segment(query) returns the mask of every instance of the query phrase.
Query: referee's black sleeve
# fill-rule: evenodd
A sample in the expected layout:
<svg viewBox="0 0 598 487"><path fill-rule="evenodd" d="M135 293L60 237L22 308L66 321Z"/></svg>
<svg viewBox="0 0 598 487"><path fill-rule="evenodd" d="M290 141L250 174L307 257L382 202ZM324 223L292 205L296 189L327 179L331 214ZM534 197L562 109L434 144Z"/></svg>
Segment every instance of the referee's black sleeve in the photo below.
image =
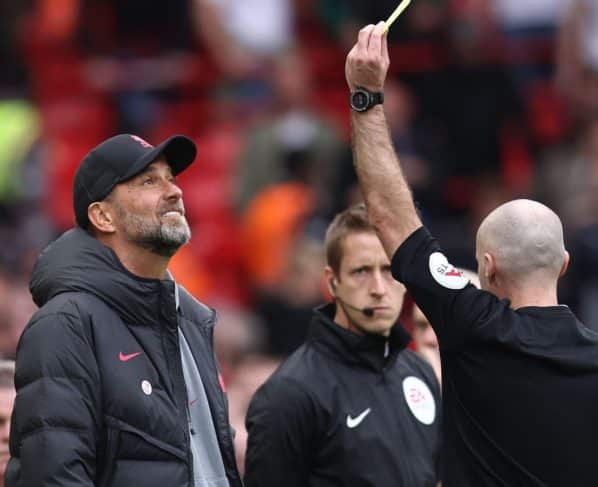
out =
<svg viewBox="0 0 598 487"><path fill-rule="evenodd" d="M246 418L246 426L248 433L244 483L246 487L305 487L308 483L313 447L314 432L316 427L316 408L312 397L297 384L287 379L270 380L258 390L252 399Z"/></svg>
<svg viewBox="0 0 598 487"><path fill-rule="evenodd" d="M433 238L425 227L421 227L412 234L397 250L392 260L391 266L393 277L404 284L410 294L429 320L437 335L441 349L457 347L470 340L476 340L485 334L484 324L493 322L497 314L509 312L509 304L507 300L499 301L493 294L478 289L467 281L450 262L443 252L435 238Z"/></svg>

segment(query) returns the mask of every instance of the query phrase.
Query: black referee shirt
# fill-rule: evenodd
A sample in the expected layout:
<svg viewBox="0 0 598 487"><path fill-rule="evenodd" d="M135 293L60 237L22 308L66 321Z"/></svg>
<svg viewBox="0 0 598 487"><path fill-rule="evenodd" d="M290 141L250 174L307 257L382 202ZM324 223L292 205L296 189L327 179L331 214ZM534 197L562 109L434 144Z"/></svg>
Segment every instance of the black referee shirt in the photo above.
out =
<svg viewBox="0 0 598 487"><path fill-rule="evenodd" d="M358 335L334 323L335 308L333 304L317 309L312 321L308 338L257 391L251 401L246 420L248 435L245 477L245 487L436 487L438 478L437 469L440 442L440 390L432 369L424 360L406 347L411 338L399 324L393 327L389 339L373 334Z"/></svg>
<svg viewBox="0 0 598 487"><path fill-rule="evenodd" d="M598 335L577 320L566 306L510 308L510 303L471 285L448 263L436 241L424 227L412 234L397 251L392 260L393 276L403 283L431 322L438 336L442 356L444 431L444 487L521 486L546 486L581 487L598 486Z"/></svg>

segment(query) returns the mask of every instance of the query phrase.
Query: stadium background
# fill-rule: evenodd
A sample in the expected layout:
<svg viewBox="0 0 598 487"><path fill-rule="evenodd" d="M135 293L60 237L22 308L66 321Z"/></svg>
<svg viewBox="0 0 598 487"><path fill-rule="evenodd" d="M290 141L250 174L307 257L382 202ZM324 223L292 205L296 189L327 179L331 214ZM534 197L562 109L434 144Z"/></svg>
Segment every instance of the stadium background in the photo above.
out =
<svg viewBox="0 0 598 487"><path fill-rule="evenodd" d="M243 414L253 390L304 337L311 308L327 298L322 281L322 237L333 213L360 199L350 157L350 127L343 62L360 26L386 18L395 6L392 0L168 0L0 0L0 357L13 359L19 335L35 308L28 293L28 276L39 250L72 224L71 183L76 166L90 148L119 131L138 134L154 144L174 132L192 136L199 148L198 161L179 178L194 239L173 259L172 270L178 281L221 314L216 347L225 372L240 464L244 447ZM587 324L598 323L598 243L598 2L587 0L416 0L391 31L391 72L385 104L392 135L426 224L440 239L455 265L475 269L473 232L482 217L497 204L516 197L533 197L549 205L562 216L573 265L559 293ZM405 326L411 326L407 304Z"/></svg>

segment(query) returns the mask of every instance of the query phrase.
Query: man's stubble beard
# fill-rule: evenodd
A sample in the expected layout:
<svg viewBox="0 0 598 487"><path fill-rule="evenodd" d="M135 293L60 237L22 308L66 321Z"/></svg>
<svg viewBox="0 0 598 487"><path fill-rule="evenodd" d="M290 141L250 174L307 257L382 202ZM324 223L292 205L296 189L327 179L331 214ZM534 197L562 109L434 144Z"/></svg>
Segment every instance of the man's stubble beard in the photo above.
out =
<svg viewBox="0 0 598 487"><path fill-rule="evenodd" d="M184 216L177 217L177 223L166 221L162 221L159 225L144 218L128 212L123 208L117 205L117 210L122 221L126 239L153 253L165 257L172 257L180 247L187 243L191 237L191 230Z"/></svg>

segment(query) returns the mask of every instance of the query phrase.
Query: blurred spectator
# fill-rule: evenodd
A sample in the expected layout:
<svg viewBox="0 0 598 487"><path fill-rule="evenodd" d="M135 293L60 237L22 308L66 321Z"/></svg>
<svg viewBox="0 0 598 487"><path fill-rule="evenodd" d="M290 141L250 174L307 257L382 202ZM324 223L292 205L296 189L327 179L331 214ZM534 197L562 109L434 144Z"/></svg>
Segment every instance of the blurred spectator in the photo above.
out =
<svg viewBox="0 0 598 487"><path fill-rule="evenodd" d="M10 457L9 448L9 441L11 416L16 395L14 385L14 379L15 365L13 361L2 360L0 363L0 487L4 487L4 477L8 461Z"/></svg>
<svg viewBox="0 0 598 487"><path fill-rule="evenodd" d="M573 139L548 150L543 154L538 168L536 180L536 197L549 206L561 216L566 234L570 235L576 230L597 222L596 209L598 205L598 118L584 124L582 130Z"/></svg>
<svg viewBox="0 0 598 487"><path fill-rule="evenodd" d="M24 193L30 195L34 187L24 187L26 179L25 170L25 162L40 134L40 119L39 112L33 104L24 99L8 99L0 101L0 204L5 204L17 199Z"/></svg>
<svg viewBox="0 0 598 487"><path fill-rule="evenodd" d="M384 111L386 115L394 147L401 155L401 160L406 178L409 182L414 193L414 198L426 208L442 205L442 199L440 195L442 190L443 156L436 140L422 126L418 119L419 104L414 94L408 86L390 78L385 85Z"/></svg>
<svg viewBox="0 0 598 487"><path fill-rule="evenodd" d="M582 320L590 326L594 323L598 323L598 262L595 258L598 254L598 215L596 211L598 204L598 119L595 118L581 125L581 129L571 139L545 151L540 160L536 180L536 197L545 203L561 215L566 236L573 256L569 271L560 286L560 291L565 303L572 307Z"/></svg>
<svg viewBox="0 0 598 487"><path fill-rule="evenodd" d="M531 33L535 29L551 29L555 27L558 21L560 11L565 3L561 0L491 0L497 15L498 20L502 27L509 33Z"/></svg>
<svg viewBox="0 0 598 487"><path fill-rule="evenodd" d="M13 96L17 95L22 96L26 91L28 76L23 57L20 51L19 38L22 31L23 18L33 0L10 0L0 2L0 65L3 67L0 71L0 97Z"/></svg>
<svg viewBox="0 0 598 487"><path fill-rule="evenodd" d="M241 218L240 225L240 237L244 245L241 250L243 265L247 273L248 283L254 290L266 290L275 289L283 277L287 260L291 253L293 244L299 235L314 207L312 191L306 184L295 182L275 184L265 189L255 197Z"/></svg>
<svg viewBox="0 0 598 487"><path fill-rule="evenodd" d="M251 398L255 392L267 379L279 365L279 361L268 356L253 354L247 354L235 367L228 383L227 390L229 402L229 411L230 423L235 432L234 440L237 463L240 473L244 475L245 455L247 444L247 431L245 425L245 418Z"/></svg>
<svg viewBox="0 0 598 487"><path fill-rule="evenodd" d="M219 304L218 309L219 320L214 335L214 348L226 382L230 381L238 366L247 356L265 348L264 332L259 322L251 312L235 308L229 305Z"/></svg>
<svg viewBox="0 0 598 487"><path fill-rule="evenodd" d="M412 334L414 345L416 352L422 356L432 367L439 383L441 384L442 380L440 354L437 337L428 320L419 307L414 302L413 307L413 314L412 318L413 326Z"/></svg>
<svg viewBox="0 0 598 487"><path fill-rule="evenodd" d="M240 230L242 261L254 299L255 308L265 326L266 336L266 351L273 355L286 356L302 342L306 333L305 318L311 315L311 309L322 299L321 268L323 260L321 242L308 233L307 223L313 211L313 197L309 187L300 183L282 183L267 188L257 195L241 219Z"/></svg>
<svg viewBox="0 0 598 487"><path fill-rule="evenodd" d="M189 50L193 43L193 29L190 0L169 0L168 5L158 2L149 2L142 0L128 0L124 2L117 0L82 0L80 10L80 34L84 48L88 53L103 55L118 55L129 57L154 55L170 50Z"/></svg>
<svg viewBox="0 0 598 487"><path fill-rule="evenodd" d="M415 200L430 213L435 214L435 209L444 207L443 194L447 170L444 166L446 156L442 146L435 133L422 123L419 116L419 100L408 85L390 77L386 82L384 92L384 107L394 147L401 155L404 173L412 188ZM337 202L336 209L361 201L355 173L353 168L351 147L347 144L339 164L339 182L336 186Z"/></svg>
<svg viewBox="0 0 598 487"><path fill-rule="evenodd" d="M279 54L290 47L294 42L293 22L294 18L293 0L246 0L241 2L234 0L193 0L196 4L197 10L200 14L198 21L203 29L214 29L215 25L209 25L206 20L217 23L219 28L229 37L229 41L234 43L249 57L267 57ZM204 19L200 18L203 13Z"/></svg>
<svg viewBox="0 0 598 487"><path fill-rule="evenodd" d="M37 112L31 104L24 100L13 99L0 101L0 312L0 359L14 358L19 337L29 317L36 309L29 294L25 279L31 269L33 258L52 236L52 229L41 211L41 202L45 189L45 182L41 177L37 149L37 144L39 133L39 118Z"/></svg>
<svg viewBox="0 0 598 487"><path fill-rule="evenodd" d="M267 353L279 357L285 357L289 355L304 342L307 335L307 325L316 306L323 300L323 283L321 270L324 264L322 242L300 234L295 239L285 261L285 267L278 283L275 287L259 292L256 301L256 307L264 323L267 335Z"/></svg>
<svg viewBox="0 0 598 487"><path fill-rule="evenodd" d="M15 344L11 339L12 335L13 316L12 297L12 289L9 277L5 273L0 271L0 295L2 298L0 301L0 349L4 352L11 349ZM14 358L14 348L10 356L10 357Z"/></svg>
<svg viewBox="0 0 598 487"><path fill-rule="evenodd" d="M596 116L598 107L598 4L595 0L571 0L559 32L556 66L557 70L557 79L561 89L568 98L575 116L587 119Z"/></svg>
<svg viewBox="0 0 598 487"><path fill-rule="evenodd" d="M495 63L491 56L496 42L496 27L492 13L486 2L464 2L455 12L450 24L450 43L453 60L452 64L443 70L421 76L416 86L418 96L421 101L421 117L431 136L438 140L443 148L443 174L440 178L445 184L444 195L451 211L462 209L469 203L457 201L468 194L451 191L451 184L458 181L469 181L477 175L498 170L501 166L503 135L506 128L512 125L519 127L522 111L518 95L506 69ZM519 135L523 130L513 131Z"/></svg>
<svg viewBox="0 0 598 487"><path fill-rule="evenodd" d="M598 218L595 218L593 223L574 232L569 239L574 259L572 259L568 278L564 282L560 293L566 297L566 303L572 307L581 319L593 330L598 331Z"/></svg>
<svg viewBox="0 0 598 487"><path fill-rule="evenodd" d="M14 279L10 279L0 273L0 295L2 298L0 305L0 359L14 359L16 355L16 349L21 334L29 318L37 309L32 300L27 285L23 282L14 282Z"/></svg>
<svg viewBox="0 0 598 487"><path fill-rule="evenodd" d="M240 2L235 0L191 0L193 7L195 30L203 45L209 53L211 62L219 68L219 79L215 80L225 85L234 94L238 106L246 113L263 112L271 92L270 72L271 64L276 58L295 45L294 25L295 21L294 0L245 0Z"/></svg>
<svg viewBox="0 0 598 487"><path fill-rule="evenodd" d="M421 37L434 39L439 42L444 38L446 26L446 20L449 14L449 3L444 0L425 0L423 1L413 2L407 15L407 20L409 24L411 37L419 38Z"/></svg>
<svg viewBox="0 0 598 487"><path fill-rule="evenodd" d="M269 329L270 353L287 354L299 344L304 336L304 326L299 327L289 323L288 328L280 329L281 318L291 316L297 311L307 312L319 299L313 297L320 289L309 271L299 280L301 269L295 273L293 260L302 253L293 249L309 220L326 220L337 205L338 192L331 190L343 171L338 161L343 146L335 128L310 107L311 79L305 61L298 51L289 51L278 58L274 70L274 103L272 113L249 130L245 147L240 158L236 180L236 204L240 216L243 262L249 278L249 283L258 297L258 305ZM307 298L296 289L307 278L311 297ZM294 262L300 262L302 268L304 259L299 258Z"/></svg>
<svg viewBox="0 0 598 487"><path fill-rule="evenodd" d="M16 276L18 280L30 270L32 257L46 244L53 235L53 228L47 216L43 213L44 205L50 187L44 169L45 159L42 119L40 112L32 102L23 98L0 99L0 262L8 272Z"/></svg>
<svg viewBox="0 0 598 487"><path fill-rule="evenodd" d="M288 51L277 58L273 73L274 97L272 111L264 120L252 127L248 134L245 148L241 156L237 181L236 205L240 214L244 211L257 193L272 184L290 181L300 181L306 183L315 191L316 207L324 212L330 211L334 197L333 189L339 169L336 164L342 146L337 130L321 117L310 105L310 99L312 87L309 69L305 60L298 51Z"/></svg>
<svg viewBox="0 0 598 487"><path fill-rule="evenodd" d="M504 36L505 44L504 61L508 66L513 80L520 92L525 93L533 83L551 78L553 74L552 57L555 33L566 2L559 0L492 0L498 23Z"/></svg>
<svg viewBox="0 0 598 487"><path fill-rule="evenodd" d="M143 134L147 136L162 115L163 103L180 99L182 86L192 80L195 73L194 66L195 36L191 0L172 0L166 7L163 3L134 0L123 2L116 0L83 0L80 7L78 44L86 61L85 66L86 81L95 89L108 95L117 109L119 117L117 131Z"/></svg>

